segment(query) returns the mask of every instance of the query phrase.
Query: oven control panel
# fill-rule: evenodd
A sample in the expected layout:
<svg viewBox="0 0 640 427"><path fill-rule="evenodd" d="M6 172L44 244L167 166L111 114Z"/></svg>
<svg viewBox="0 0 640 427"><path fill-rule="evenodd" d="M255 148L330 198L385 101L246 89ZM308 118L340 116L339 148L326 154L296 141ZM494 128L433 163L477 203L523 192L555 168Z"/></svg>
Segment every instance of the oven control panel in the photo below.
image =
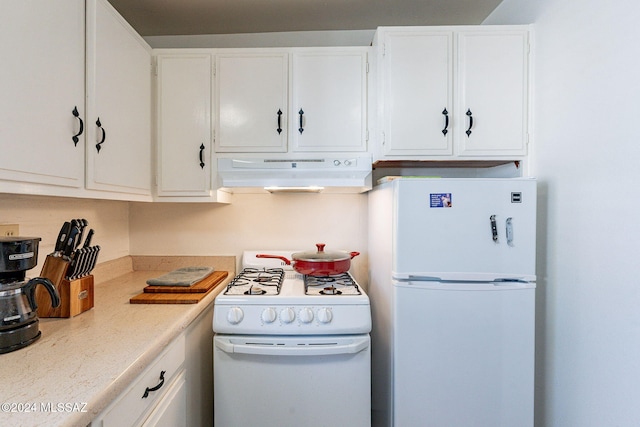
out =
<svg viewBox="0 0 640 427"><path fill-rule="evenodd" d="M268 306L249 305L245 306L216 306L214 311L213 328L216 333L247 334L274 334L281 335L369 333L371 329L371 319L369 305L304 306L286 306L278 305Z"/></svg>

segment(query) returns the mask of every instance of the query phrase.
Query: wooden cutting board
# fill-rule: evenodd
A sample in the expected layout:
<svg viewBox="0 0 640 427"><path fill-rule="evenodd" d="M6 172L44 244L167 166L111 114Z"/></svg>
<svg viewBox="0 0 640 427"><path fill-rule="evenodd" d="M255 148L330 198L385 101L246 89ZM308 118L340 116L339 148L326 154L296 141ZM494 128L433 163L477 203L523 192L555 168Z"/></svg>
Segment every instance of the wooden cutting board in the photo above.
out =
<svg viewBox="0 0 640 427"><path fill-rule="evenodd" d="M198 282L190 286L147 286L143 289L145 293L206 293L218 284L228 276L228 271L215 271Z"/></svg>
<svg viewBox="0 0 640 427"><path fill-rule="evenodd" d="M228 276L228 272L224 271L225 272L215 272L200 282L196 283L192 287L202 282L207 281L208 290L196 292L167 292L144 292L131 298L130 301L131 304L195 304L202 300L218 284L224 280ZM154 286L154 288L169 288L162 286L160 287ZM179 288L177 287L169 287L172 288Z"/></svg>

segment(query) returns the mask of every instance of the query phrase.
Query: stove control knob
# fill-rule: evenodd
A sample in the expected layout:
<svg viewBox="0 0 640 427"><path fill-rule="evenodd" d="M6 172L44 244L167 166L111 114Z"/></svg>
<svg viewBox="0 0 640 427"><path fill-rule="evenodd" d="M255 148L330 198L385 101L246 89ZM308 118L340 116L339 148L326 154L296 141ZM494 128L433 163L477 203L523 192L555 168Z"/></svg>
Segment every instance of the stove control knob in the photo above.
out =
<svg viewBox="0 0 640 427"><path fill-rule="evenodd" d="M275 321L277 317L277 313L275 309L268 307L262 313L261 317L264 323L271 323Z"/></svg>
<svg viewBox="0 0 640 427"><path fill-rule="evenodd" d="M291 308L286 308L280 311L280 317L283 323L290 323L294 321L295 317L295 311Z"/></svg>
<svg viewBox="0 0 640 427"><path fill-rule="evenodd" d="M309 323L313 321L314 315L313 310L308 307L304 307L306 308L301 309L299 313L299 317L301 322L304 323Z"/></svg>
<svg viewBox="0 0 640 427"><path fill-rule="evenodd" d="M318 320L322 323L329 323L332 321L333 315L331 309L332 308L321 308L318 312Z"/></svg>
<svg viewBox="0 0 640 427"><path fill-rule="evenodd" d="M227 314L227 319L229 323L234 324L232 325L238 324L243 320L244 314L241 308L239 307L234 307L230 308Z"/></svg>

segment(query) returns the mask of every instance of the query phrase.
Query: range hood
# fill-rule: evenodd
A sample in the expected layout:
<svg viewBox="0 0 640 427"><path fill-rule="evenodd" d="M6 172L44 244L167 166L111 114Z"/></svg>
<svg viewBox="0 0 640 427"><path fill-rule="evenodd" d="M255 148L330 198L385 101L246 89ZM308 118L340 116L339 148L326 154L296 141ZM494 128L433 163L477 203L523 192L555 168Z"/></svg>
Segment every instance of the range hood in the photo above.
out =
<svg viewBox="0 0 640 427"><path fill-rule="evenodd" d="M278 159L274 158L218 158L218 176L221 189L231 192L318 192L341 193L362 193L372 189L372 160L370 156L354 157L337 157L327 158Z"/></svg>

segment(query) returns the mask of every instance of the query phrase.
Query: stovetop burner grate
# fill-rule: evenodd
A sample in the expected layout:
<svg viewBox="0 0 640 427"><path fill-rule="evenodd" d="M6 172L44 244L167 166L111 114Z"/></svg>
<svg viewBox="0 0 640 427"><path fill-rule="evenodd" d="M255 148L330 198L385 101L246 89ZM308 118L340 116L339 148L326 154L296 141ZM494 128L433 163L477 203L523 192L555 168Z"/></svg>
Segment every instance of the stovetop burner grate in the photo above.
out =
<svg viewBox="0 0 640 427"><path fill-rule="evenodd" d="M244 268L228 285L225 294L263 295L267 294L272 295L278 295L285 277L285 271L281 268L266 268L262 269L254 268Z"/></svg>
<svg viewBox="0 0 640 427"><path fill-rule="evenodd" d="M360 295L361 293L357 284L348 272L336 275L328 276L304 276L305 292L306 295Z"/></svg>

